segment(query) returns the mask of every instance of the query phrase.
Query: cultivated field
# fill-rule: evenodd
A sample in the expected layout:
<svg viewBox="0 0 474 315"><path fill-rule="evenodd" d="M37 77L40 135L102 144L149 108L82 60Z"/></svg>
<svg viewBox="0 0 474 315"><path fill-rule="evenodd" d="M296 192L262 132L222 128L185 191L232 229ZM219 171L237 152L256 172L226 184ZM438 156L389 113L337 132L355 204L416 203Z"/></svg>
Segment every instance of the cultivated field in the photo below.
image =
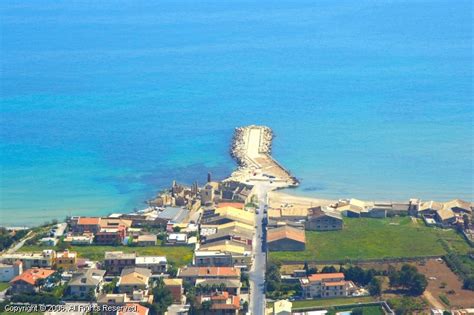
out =
<svg viewBox="0 0 474 315"><path fill-rule="evenodd" d="M382 219L366 218L344 218L344 229L339 231L330 231L326 232L312 231L306 231L306 250L297 252L271 252L270 257L275 260L286 261L305 261L374 259L442 255L446 252L438 240L445 239L458 253L467 253L469 246L460 235L454 231L425 226L420 220L413 220L409 217L395 217Z"/></svg>
<svg viewBox="0 0 474 315"><path fill-rule="evenodd" d="M135 252L139 255L150 256L166 256L169 261L175 262L178 266L182 266L191 262L193 253L192 247L182 246L155 246L141 247L119 246L99 246L91 245L89 246L74 246L69 248L69 250L77 252L80 258L86 258L95 261L102 261L104 258L104 253L107 251L112 251ZM55 248L44 246L25 246L20 249L21 252L30 252L41 251L44 249L55 249Z"/></svg>

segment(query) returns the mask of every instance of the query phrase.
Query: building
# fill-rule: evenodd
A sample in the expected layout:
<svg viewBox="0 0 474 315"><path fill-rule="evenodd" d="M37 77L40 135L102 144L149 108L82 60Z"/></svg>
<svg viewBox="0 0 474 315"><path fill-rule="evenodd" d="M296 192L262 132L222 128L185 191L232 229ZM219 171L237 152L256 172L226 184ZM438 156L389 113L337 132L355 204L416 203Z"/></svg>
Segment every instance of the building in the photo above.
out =
<svg viewBox="0 0 474 315"><path fill-rule="evenodd" d="M33 268L25 271L21 274L15 277L10 281L12 294L32 294L39 291L41 288L41 282L43 282L55 273L55 271L50 269L37 268Z"/></svg>
<svg viewBox="0 0 474 315"><path fill-rule="evenodd" d="M60 268L65 271L72 271L77 269L77 253L75 252L70 252L67 250L63 251L65 252L58 252L56 253L55 264L56 269L60 269Z"/></svg>
<svg viewBox="0 0 474 315"><path fill-rule="evenodd" d="M236 279L240 280L240 269L233 267L191 267L187 266L178 270L177 277L182 279L186 282L195 283L196 279Z"/></svg>
<svg viewBox="0 0 474 315"><path fill-rule="evenodd" d="M440 225L443 227L448 227L455 223L456 223L457 219L455 214L449 207L443 206L443 208L435 212L435 219L438 223Z"/></svg>
<svg viewBox="0 0 474 315"><path fill-rule="evenodd" d="M210 205L216 202L220 199L220 184L217 182L209 182L200 190L201 201L203 205Z"/></svg>
<svg viewBox="0 0 474 315"><path fill-rule="evenodd" d="M69 281L67 289L67 294L74 299L80 300L84 300L95 299L97 296L97 294L100 290L105 272L104 270L92 269L88 269L83 271L75 273L70 281Z"/></svg>
<svg viewBox="0 0 474 315"><path fill-rule="evenodd" d="M108 228L101 228L100 231L95 234L95 238L94 240L96 244L101 245L119 245L123 243L125 238L127 234L127 228L124 226L118 226L120 227Z"/></svg>
<svg viewBox="0 0 474 315"><path fill-rule="evenodd" d="M82 235L75 235L77 236L71 235L64 238L64 242L69 243L72 245L90 245L93 243L94 239L94 235L90 233L86 233Z"/></svg>
<svg viewBox="0 0 474 315"><path fill-rule="evenodd" d="M127 267L131 267L135 266L136 260L136 253L126 253L119 251L115 251L113 252L105 252L104 266L108 275L116 275L120 274L123 269Z"/></svg>
<svg viewBox="0 0 474 315"><path fill-rule="evenodd" d="M224 228L218 228L217 232L206 236L202 237L202 241L205 243L210 243L218 241L227 240L236 241L234 242L242 243L246 245L252 245L254 234L254 230L250 230L239 226L235 225Z"/></svg>
<svg viewBox="0 0 474 315"><path fill-rule="evenodd" d="M17 261L12 264L6 264L0 263L0 282L8 282L12 280L15 277L23 273L23 264L21 261Z"/></svg>
<svg viewBox="0 0 474 315"><path fill-rule="evenodd" d="M246 250L243 246L234 245L226 243L231 241L224 241L224 242L205 244L201 246L198 250L195 250L193 264L196 266L235 266L241 268L247 268L252 264L251 258L252 254L250 250Z"/></svg>
<svg viewBox="0 0 474 315"><path fill-rule="evenodd" d="M156 246L157 244L157 236L152 234L148 234L144 235L139 235L136 242L138 246Z"/></svg>
<svg viewBox="0 0 474 315"><path fill-rule="evenodd" d="M135 258L135 265L136 267L149 269L152 273L153 274L161 274L166 272L167 270L167 261L166 257L162 256L140 256Z"/></svg>
<svg viewBox="0 0 474 315"><path fill-rule="evenodd" d="M188 243L188 235L185 233L169 233L167 237L167 244L170 245L187 245Z"/></svg>
<svg viewBox="0 0 474 315"><path fill-rule="evenodd" d="M58 241L58 239L53 237L44 237L39 240L39 242L42 246L46 246L53 247L57 245Z"/></svg>
<svg viewBox="0 0 474 315"><path fill-rule="evenodd" d="M318 298L341 297L346 297L351 295L356 288L354 284L350 281L345 281L343 273L324 273L320 274L315 274L308 276L310 277L299 279L303 290L303 294L304 298Z"/></svg>
<svg viewBox="0 0 474 315"><path fill-rule="evenodd" d="M72 232L76 234L82 234L88 232L95 234L100 231L101 227L100 222L101 224L101 218L97 217L79 217L76 223L71 226L72 228Z"/></svg>
<svg viewBox="0 0 474 315"><path fill-rule="evenodd" d="M117 315L147 315L149 314L149 310L148 308L137 303L127 303L124 309L118 312L117 311Z"/></svg>
<svg viewBox="0 0 474 315"><path fill-rule="evenodd" d="M5 264L13 265L17 261L21 261L23 265L23 269L30 269L35 267L42 268L52 268L54 264L56 253L54 250L43 250L42 252L26 253L20 253L6 254L0 257L1 261Z"/></svg>
<svg viewBox="0 0 474 315"><path fill-rule="evenodd" d="M288 226L287 224L283 226L279 227L268 230L267 235L267 240L268 250L273 251L301 251L305 249L305 231L303 230Z"/></svg>
<svg viewBox="0 0 474 315"><path fill-rule="evenodd" d="M164 226L166 226L169 222L174 223L181 223L187 218L189 214L189 210L181 207L165 207L164 210L158 213L155 219L155 225Z"/></svg>
<svg viewBox="0 0 474 315"><path fill-rule="evenodd" d="M332 208L328 207L314 207L309 209L309 213L305 225L305 230L315 230L322 231L335 230L339 230L343 228L343 221L341 213Z"/></svg>
<svg viewBox="0 0 474 315"><path fill-rule="evenodd" d="M215 292L209 295L201 295L197 297L196 302L199 306L206 302L210 302L210 308L206 313L216 315L238 314L240 307L240 298L237 296L231 295L227 292L223 291L224 292Z"/></svg>
<svg viewBox="0 0 474 315"><path fill-rule="evenodd" d="M234 266L233 261L232 255L233 254L219 251L201 251L197 250L194 252L193 265L201 267L213 266L214 267L220 267L224 266L229 267Z"/></svg>
<svg viewBox="0 0 474 315"><path fill-rule="evenodd" d="M195 287L205 288L209 288L209 293L216 290L216 288L224 291L228 292L233 295L240 295L240 292L242 284L240 280L234 279L197 279L195 283Z"/></svg>
<svg viewBox="0 0 474 315"><path fill-rule="evenodd" d="M468 213L468 214L472 213L472 210L470 206L470 203L460 199L456 199L449 201L444 204L444 208L449 209L455 213L461 214Z"/></svg>
<svg viewBox="0 0 474 315"><path fill-rule="evenodd" d="M236 222L240 222L251 226L255 226L255 213L228 206L225 207L219 208L205 212L201 220L201 224L213 224L218 225L236 221Z"/></svg>
<svg viewBox="0 0 474 315"><path fill-rule="evenodd" d="M341 212L344 216L351 217L369 217L370 210L374 207L374 203L360 200L356 199L352 199L348 200L343 200L338 203L337 207L337 211Z"/></svg>
<svg viewBox="0 0 474 315"><path fill-rule="evenodd" d="M274 302L273 307L273 315L291 315L292 313L292 302L291 302L287 300L278 300Z"/></svg>
<svg viewBox="0 0 474 315"><path fill-rule="evenodd" d="M173 279L167 278L169 279L163 279L163 280L165 287L169 289L173 298L173 303L177 303L178 304L182 302L183 300L184 289L183 288L183 280L181 279Z"/></svg>
<svg viewBox="0 0 474 315"><path fill-rule="evenodd" d="M136 291L140 291L144 292L148 291L149 287L149 282L151 275L151 271L145 268L131 267L127 267L122 270L121 275L117 284L120 293L132 294Z"/></svg>
<svg viewBox="0 0 474 315"><path fill-rule="evenodd" d="M419 204L418 211L418 216L435 216L436 212L442 209L443 207L443 203L434 201L426 201L428 202L423 202Z"/></svg>

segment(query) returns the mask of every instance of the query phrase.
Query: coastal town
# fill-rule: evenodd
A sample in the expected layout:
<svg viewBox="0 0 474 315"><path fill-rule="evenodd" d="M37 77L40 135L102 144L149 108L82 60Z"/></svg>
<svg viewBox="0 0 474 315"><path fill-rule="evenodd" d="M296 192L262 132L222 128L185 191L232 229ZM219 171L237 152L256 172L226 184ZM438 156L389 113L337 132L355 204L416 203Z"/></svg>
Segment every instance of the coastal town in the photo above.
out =
<svg viewBox="0 0 474 315"><path fill-rule="evenodd" d="M203 172L205 184L172 182L170 187L148 200L145 208L128 213L111 213L105 216L71 216L63 220L27 229L3 228L0 262L0 302L5 313L149 314L255 314L312 314L474 314L474 243L473 202L457 199L444 201L422 200L416 197L400 201L368 201L356 199L327 200L291 195L278 190L298 186L300 181L270 155L274 134L268 126L252 126L236 128L230 150L239 167L225 180L214 180L211 173Z"/></svg>

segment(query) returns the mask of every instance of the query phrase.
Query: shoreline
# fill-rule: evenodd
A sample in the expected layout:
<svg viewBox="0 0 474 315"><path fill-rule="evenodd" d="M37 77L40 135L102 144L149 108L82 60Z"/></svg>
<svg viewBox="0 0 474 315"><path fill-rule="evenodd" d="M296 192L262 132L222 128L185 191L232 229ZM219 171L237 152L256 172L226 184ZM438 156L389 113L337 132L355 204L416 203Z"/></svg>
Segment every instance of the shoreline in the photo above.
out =
<svg viewBox="0 0 474 315"><path fill-rule="evenodd" d="M349 196L334 198L324 197L324 194L319 194L315 196L310 192L306 192L303 190L297 190L300 186L300 181L271 156L272 142L274 138L273 130L266 126L249 125L249 126L235 128L230 147L230 154L237 164L237 169L222 181L235 181L246 184L251 184L257 182L270 182L271 188L269 195L275 203L280 203L284 202L302 206L321 205L328 205L333 204L340 200L347 200L355 197ZM29 224L24 221L20 224L14 221L10 221L0 227L15 228L34 228L45 222ZM140 207L134 207L134 209L110 211L93 211L97 214L108 216L113 213L121 213L125 214L134 212ZM365 198L361 199L371 203L374 200L383 200L389 202L401 202L409 199L401 200L401 198ZM46 222L56 220L61 223L65 218L58 218L56 215L46 219ZM75 212L68 210L71 215L78 215L80 211ZM32 220L37 216L33 214ZM58 210L51 210L52 213Z"/></svg>

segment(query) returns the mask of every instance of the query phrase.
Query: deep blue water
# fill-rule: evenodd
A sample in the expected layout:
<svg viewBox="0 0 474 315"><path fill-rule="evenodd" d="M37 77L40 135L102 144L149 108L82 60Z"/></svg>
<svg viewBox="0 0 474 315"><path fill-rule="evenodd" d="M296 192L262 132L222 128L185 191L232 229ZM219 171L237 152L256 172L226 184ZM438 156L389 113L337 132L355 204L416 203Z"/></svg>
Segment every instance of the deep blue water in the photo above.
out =
<svg viewBox="0 0 474 315"><path fill-rule="evenodd" d="M204 181L208 170L217 178L225 178L236 166L227 153L234 126L264 123L275 130L274 156L303 181L297 193L330 198L348 197L403 200L413 196L445 200L456 197L473 200L473 181L472 1L161 1L0 1L1 22L0 218L2 224L32 224L71 214L99 214L141 208L144 201L175 179L182 182Z"/></svg>

